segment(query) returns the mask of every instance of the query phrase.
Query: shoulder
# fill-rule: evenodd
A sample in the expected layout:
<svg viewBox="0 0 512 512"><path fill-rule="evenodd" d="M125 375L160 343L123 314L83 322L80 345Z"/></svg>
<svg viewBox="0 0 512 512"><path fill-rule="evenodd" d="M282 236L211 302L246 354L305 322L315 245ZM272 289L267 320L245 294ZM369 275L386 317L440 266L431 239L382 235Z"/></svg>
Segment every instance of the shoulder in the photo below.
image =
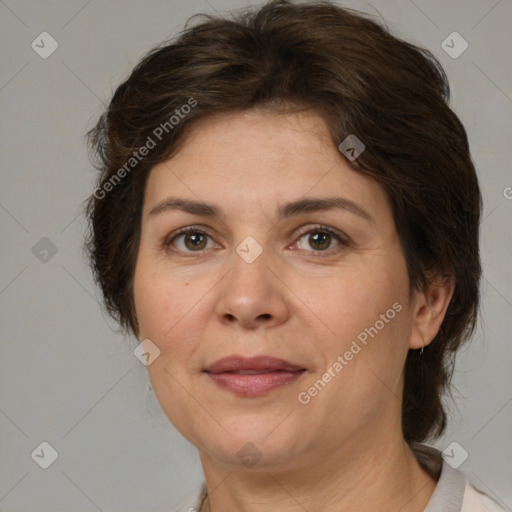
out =
<svg viewBox="0 0 512 512"><path fill-rule="evenodd" d="M199 512L201 508L203 502L207 494L207 490L206 483L202 482L201 484L197 486L191 493L176 506L172 508L170 512Z"/></svg>
<svg viewBox="0 0 512 512"><path fill-rule="evenodd" d="M475 487L467 480L466 481L463 502L461 512L505 512L506 509L502 507L495 501L486 494Z"/></svg>

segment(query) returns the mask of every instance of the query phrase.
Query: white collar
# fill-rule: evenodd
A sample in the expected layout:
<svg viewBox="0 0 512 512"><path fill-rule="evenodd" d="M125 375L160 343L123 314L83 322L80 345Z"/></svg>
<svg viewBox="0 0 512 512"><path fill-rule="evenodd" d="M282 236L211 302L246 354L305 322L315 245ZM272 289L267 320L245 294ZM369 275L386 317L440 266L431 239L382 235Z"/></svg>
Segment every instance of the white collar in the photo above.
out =
<svg viewBox="0 0 512 512"><path fill-rule="evenodd" d="M412 443L410 447L422 468L430 474L437 482L435 489L424 511L425 512L460 512L462 508L466 484L466 478L463 473L458 470L453 468L443 459L440 451L432 447L418 443Z"/></svg>

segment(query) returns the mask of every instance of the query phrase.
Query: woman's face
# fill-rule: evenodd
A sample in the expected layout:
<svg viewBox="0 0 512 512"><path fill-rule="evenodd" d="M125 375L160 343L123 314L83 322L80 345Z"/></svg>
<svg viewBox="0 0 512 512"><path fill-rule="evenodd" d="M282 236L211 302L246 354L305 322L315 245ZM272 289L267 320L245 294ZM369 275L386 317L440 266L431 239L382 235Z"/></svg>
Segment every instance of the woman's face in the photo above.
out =
<svg viewBox="0 0 512 512"><path fill-rule="evenodd" d="M167 417L189 441L198 447L202 457L228 464L288 467L320 461L334 451L345 453L400 435L402 371L408 348L421 346L415 327L418 308L416 299L409 301L406 265L387 198L380 185L353 170L332 143L324 120L313 113L277 114L249 111L218 116L201 121L189 134L181 151L151 171L145 194L140 245L134 280L134 295L141 340L150 339L161 353L147 368L154 391ZM218 360L232 356L276 358L287 362L244 360L213 366ZM320 209L319 200L337 200L337 205ZM190 233L178 234L184 228L191 228Z"/></svg>

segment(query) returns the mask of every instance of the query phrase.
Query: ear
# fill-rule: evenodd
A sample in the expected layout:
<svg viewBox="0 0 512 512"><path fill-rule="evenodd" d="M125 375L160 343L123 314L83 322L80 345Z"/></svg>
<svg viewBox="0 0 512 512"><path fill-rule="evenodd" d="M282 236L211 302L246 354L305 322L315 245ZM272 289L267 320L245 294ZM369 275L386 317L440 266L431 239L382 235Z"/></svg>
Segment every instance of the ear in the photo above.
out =
<svg viewBox="0 0 512 512"><path fill-rule="evenodd" d="M455 281L452 275L441 275L431 280L425 292L416 291L413 306L413 313L411 334L409 344L409 349L419 349L430 344L437 334L444 319L446 311L453 295L455 287Z"/></svg>

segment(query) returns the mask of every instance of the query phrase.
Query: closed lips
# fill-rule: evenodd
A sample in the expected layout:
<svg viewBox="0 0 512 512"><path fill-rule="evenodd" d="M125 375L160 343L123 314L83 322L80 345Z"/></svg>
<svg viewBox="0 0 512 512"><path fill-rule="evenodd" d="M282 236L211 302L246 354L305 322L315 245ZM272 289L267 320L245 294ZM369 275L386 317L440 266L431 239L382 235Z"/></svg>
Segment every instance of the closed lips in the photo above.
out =
<svg viewBox="0 0 512 512"><path fill-rule="evenodd" d="M204 370L205 374L221 388L242 398L250 398L262 397L299 379L305 372L304 368L285 360L269 356L260 356L249 358L235 355L218 360Z"/></svg>
<svg viewBox="0 0 512 512"><path fill-rule="evenodd" d="M223 372L217 372L220 373L230 373L244 375L252 375L269 373L280 372L289 371L293 371L291 370L284 370L281 369L277 370L239 370ZM299 371L301 370L297 370L295 371ZM213 373L215 372L210 372Z"/></svg>
<svg viewBox="0 0 512 512"><path fill-rule="evenodd" d="M284 360L268 356L260 356L249 358L238 356L231 356L217 360L203 371L213 374L228 373L234 373L244 375L252 375L275 372L298 372L306 370L304 368Z"/></svg>

